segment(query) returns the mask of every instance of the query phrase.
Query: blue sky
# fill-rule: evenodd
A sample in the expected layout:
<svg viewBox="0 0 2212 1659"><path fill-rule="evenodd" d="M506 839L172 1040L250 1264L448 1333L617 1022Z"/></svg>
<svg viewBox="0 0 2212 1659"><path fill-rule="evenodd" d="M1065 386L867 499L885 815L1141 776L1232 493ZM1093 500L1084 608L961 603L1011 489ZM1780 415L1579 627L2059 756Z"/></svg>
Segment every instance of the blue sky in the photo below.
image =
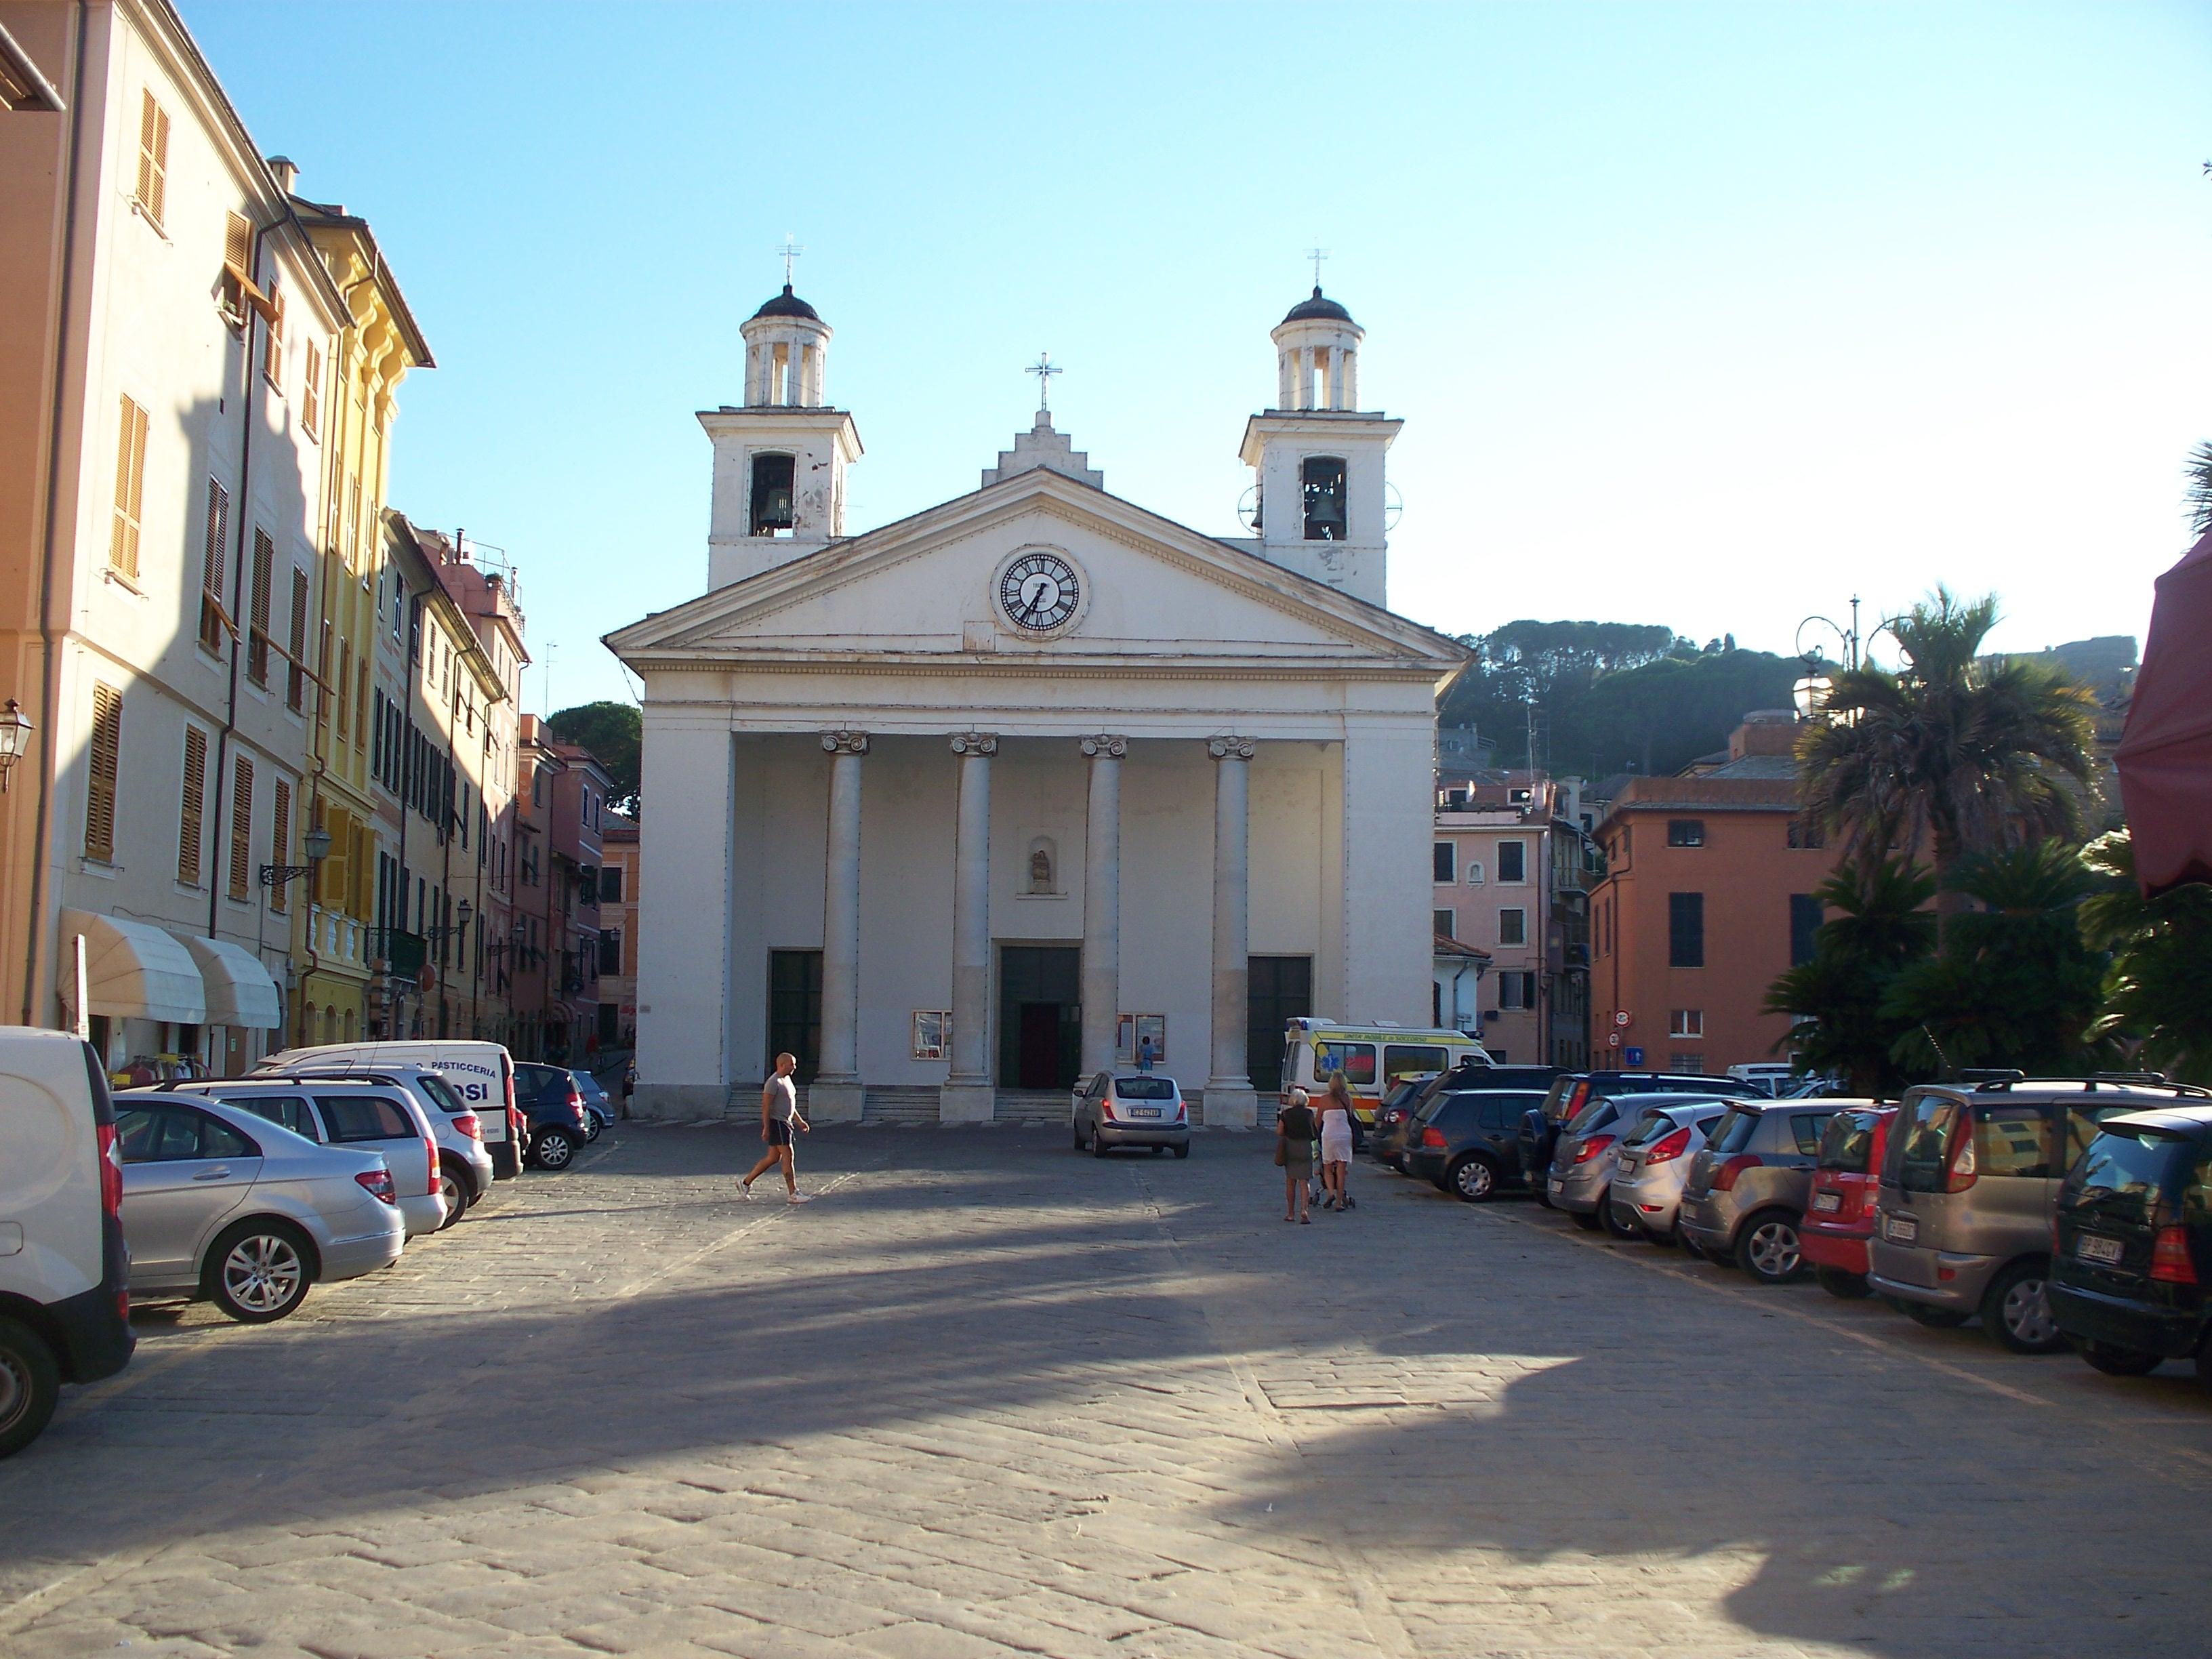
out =
<svg viewBox="0 0 2212 1659"><path fill-rule="evenodd" d="M1806 612L1899 607L1937 581L2002 595L2008 647L2143 629L2154 576L2183 550L2179 466L2211 428L2212 276L2212 9L2187 5L1119 5L298 4L181 0L185 15L263 149L300 163L302 191L370 218L440 360L402 389L392 502L413 518L503 547L517 564L535 653L526 702L557 706L624 691L599 635L703 587L709 452L693 411L742 398L740 322L780 284L786 234L805 245L796 285L836 328L829 386L869 449L848 483L848 529L867 529L969 489L1035 407L1026 362L1053 353L1055 416L1117 493L1208 532L1236 535L1243 420L1273 397L1271 327L1311 281L1303 249L1328 247L1322 280L1365 326L1362 401L1406 419L1390 472L1406 502L1390 562L1393 608L1455 633L1533 615L1650 622L1785 651Z"/></svg>

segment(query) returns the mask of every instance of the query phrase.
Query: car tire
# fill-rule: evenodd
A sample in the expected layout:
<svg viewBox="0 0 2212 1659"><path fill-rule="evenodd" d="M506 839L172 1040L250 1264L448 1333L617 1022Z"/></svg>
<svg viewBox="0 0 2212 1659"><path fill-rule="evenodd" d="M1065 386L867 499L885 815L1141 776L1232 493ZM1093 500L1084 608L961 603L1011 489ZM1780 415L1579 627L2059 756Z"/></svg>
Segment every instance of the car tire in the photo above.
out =
<svg viewBox="0 0 2212 1659"><path fill-rule="evenodd" d="M585 1139L586 1145L594 1143L599 1139L605 1126L599 1115L594 1111L587 1110Z"/></svg>
<svg viewBox="0 0 2212 1659"><path fill-rule="evenodd" d="M2086 1340L2078 1346L2079 1356L2092 1368L2105 1375L2123 1377L2142 1376L2149 1374L2163 1362L2163 1355Z"/></svg>
<svg viewBox="0 0 2212 1659"><path fill-rule="evenodd" d="M1788 1283L1802 1277L1806 1270L1797 1216L1788 1210L1774 1208L1755 1212L1741 1228L1733 1255L1747 1273L1762 1283L1775 1285Z"/></svg>
<svg viewBox="0 0 2212 1659"><path fill-rule="evenodd" d="M2032 1260L2015 1263L2001 1273L1988 1288L1979 1310L1984 1330L2009 1352L2024 1354L2046 1354L2058 1352L2068 1346L2051 1310L2045 1287L2049 1268L2042 1261Z"/></svg>
<svg viewBox="0 0 2212 1659"><path fill-rule="evenodd" d="M203 1291L226 1316L243 1324L267 1323L289 1316L302 1304L314 1281L316 1272L312 1246L304 1233L290 1223L268 1217L240 1223L219 1236L208 1254L203 1273Z"/></svg>
<svg viewBox="0 0 2212 1659"><path fill-rule="evenodd" d="M1865 1298L1872 1293L1864 1276L1838 1268L1823 1266L1814 1269L1814 1277L1820 1288L1838 1299L1851 1300Z"/></svg>
<svg viewBox="0 0 2212 1659"><path fill-rule="evenodd" d="M0 1458L5 1458L30 1443L44 1431L56 1409L59 1390L59 1367L52 1350L40 1334L16 1320L0 1317Z"/></svg>
<svg viewBox="0 0 2212 1659"><path fill-rule="evenodd" d="M1093 1158L1107 1158L1109 1149L1097 1129L1094 1128L1091 1134L1090 1143L1090 1150Z"/></svg>
<svg viewBox="0 0 2212 1659"><path fill-rule="evenodd" d="M1172 1150L1176 1158L1188 1158L1190 1149L1188 1143L1184 1143L1175 1146Z"/></svg>
<svg viewBox="0 0 2212 1659"><path fill-rule="evenodd" d="M1586 1214L1574 1211L1565 1212L1577 1227L1586 1231L1595 1231L1600 1230L1602 1224L1600 1215L1596 1211ZM1605 1200L1601 1194L1601 1209Z"/></svg>
<svg viewBox="0 0 2212 1659"><path fill-rule="evenodd" d="M1447 1170L1444 1189L1462 1201L1471 1203L1486 1202L1496 1195L1498 1180L1497 1170L1486 1158L1469 1155L1455 1161Z"/></svg>
<svg viewBox="0 0 2212 1659"><path fill-rule="evenodd" d="M1703 1261L1706 1259L1706 1254L1703 1247L1681 1228L1678 1221L1674 1236L1674 1241L1692 1260Z"/></svg>
<svg viewBox="0 0 2212 1659"><path fill-rule="evenodd" d="M1890 1304L1915 1322L1925 1328L1934 1329L1952 1329L1964 1325L1969 1316L1966 1314L1899 1297Z"/></svg>
<svg viewBox="0 0 2212 1659"><path fill-rule="evenodd" d="M1085 1150L1085 1139L1081 1123L1076 1120L1072 1120L1072 1130L1073 1149L1079 1153Z"/></svg>
<svg viewBox="0 0 2212 1659"><path fill-rule="evenodd" d="M1611 1237L1623 1242L1632 1242L1643 1237L1642 1228L1632 1218L1625 1224L1618 1219L1608 1192L1598 1212L1603 1229Z"/></svg>
<svg viewBox="0 0 2212 1659"><path fill-rule="evenodd" d="M530 1161L541 1170L556 1172L565 1170L574 1160L577 1150L574 1132L559 1126L548 1126L539 1131L531 1146Z"/></svg>
<svg viewBox="0 0 2212 1659"><path fill-rule="evenodd" d="M1532 1189L1538 1203L1547 1210L1554 1207L1549 1197L1546 1181L1540 1176L1531 1182Z"/></svg>
<svg viewBox="0 0 2212 1659"><path fill-rule="evenodd" d="M453 1226L466 1212L471 1204L471 1191L467 1176L447 1160L441 1159L439 1167L439 1182L441 1192L447 1203L447 1216L439 1231Z"/></svg>

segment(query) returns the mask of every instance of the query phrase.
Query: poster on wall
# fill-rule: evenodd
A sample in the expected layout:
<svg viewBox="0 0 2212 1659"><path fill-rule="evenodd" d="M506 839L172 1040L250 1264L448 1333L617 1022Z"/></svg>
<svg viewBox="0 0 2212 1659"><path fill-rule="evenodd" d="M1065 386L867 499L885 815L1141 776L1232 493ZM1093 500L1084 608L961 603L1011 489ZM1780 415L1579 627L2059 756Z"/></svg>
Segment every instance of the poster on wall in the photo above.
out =
<svg viewBox="0 0 2212 1659"><path fill-rule="evenodd" d="M1165 1032L1166 1020L1164 1014L1123 1014L1118 1017L1116 1034L1116 1064L1127 1066L1163 1063L1166 1058Z"/></svg>
<svg viewBox="0 0 2212 1659"><path fill-rule="evenodd" d="M914 1011L912 1017L912 1055L916 1060L940 1060L945 1058L949 1042L951 1016L949 1011Z"/></svg>

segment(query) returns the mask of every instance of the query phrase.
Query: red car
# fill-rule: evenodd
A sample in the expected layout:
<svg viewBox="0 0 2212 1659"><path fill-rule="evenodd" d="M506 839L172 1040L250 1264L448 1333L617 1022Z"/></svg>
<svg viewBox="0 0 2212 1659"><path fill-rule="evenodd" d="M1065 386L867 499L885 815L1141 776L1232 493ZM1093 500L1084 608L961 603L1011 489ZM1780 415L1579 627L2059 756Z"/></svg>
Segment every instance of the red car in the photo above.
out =
<svg viewBox="0 0 2212 1659"><path fill-rule="evenodd" d="M1832 1295L1850 1300L1868 1296L1868 1242L1874 1228L1879 1176L1888 1130L1898 1109L1893 1106L1869 1106L1838 1111L1824 1128L1800 1236L1802 1258L1814 1268L1818 1283Z"/></svg>

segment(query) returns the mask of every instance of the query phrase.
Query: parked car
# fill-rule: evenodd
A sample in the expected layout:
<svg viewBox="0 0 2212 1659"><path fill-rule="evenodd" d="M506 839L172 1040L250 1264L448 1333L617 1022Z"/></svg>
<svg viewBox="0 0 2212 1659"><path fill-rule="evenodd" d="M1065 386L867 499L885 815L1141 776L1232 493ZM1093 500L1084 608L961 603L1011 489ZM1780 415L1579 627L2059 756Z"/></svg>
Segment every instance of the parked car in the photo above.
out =
<svg viewBox="0 0 2212 1659"><path fill-rule="evenodd" d="M1437 1073L1415 1074L1404 1078L1376 1109L1375 1124L1367 1139L1366 1149L1380 1162L1403 1173L1405 1167L1404 1156L1412 1136L1416 1133L1415 1114L1429 1094L1428 1085L1449 1073Z"/></svg>
<svg viewBox="0 0 2212 1659"><path fill-rule="evenodd" d="M2045 1296L2054 1206L2066 1172L2108 1116L2173 1104L2177 1097L2209 1097L2204 1091L2136 1076L2049 1080L2029 1079L2013 1074L1983 1081L1924 1085L1906 1091L1892 1128L1881 1176L1876 1228L1869 1243L1870 1286L1923 1325L1954 1327L1978 1314L1990 1337L2016 1352L2045 1354L2066 1346Z"/></svg>
<svg viewBox="0 0 2212 1659"><path fill-rule="evenodd" d="M614 1121L615 1114L611 1101L605 1087L590 1070L578 1069L571 1073L583 1098L587 1118L586 1137L587 1143L596 1141L607 1125Z"/></svg>
<svg viewBox="0 0 2212 1659"><path fill-rule="evenodd" d="M589 1115L574 1073L562 1067L532 1062L515 1062L514 1071L517 1102L526 1121L526 1158L538 1168L552 1173L566 1169L589 1138Z"/></svg>
<svg viewBox="0 0 2212 1659"><path fill-rule="evenodd" d="M1555 1139L1552 1161L1545 1174L1545 1190L1551 1206L1565 1211L1581 1227L1593 1231L1606 1224L1619 1141L1638 1121L1645 1101L1640 1091L1594 1095ZM1519 1149L1525 1152L1527 1142L1524 1136L1518 1138Z"/></svg>
<svg viewBox="0 0 2212 1659"><path fill-rule="evenodd" d="M397 1065L371 1069L307 1068L283 1073L258 1070L252 1077L296 1082L342 1079L405 1090L422 1109L437 1144L439 1186L447 1208L447 1226L451 1227L491 1188L495 1176L492 1159L483 1140L483 1117L460 1095L444 1074L428 1066Z"/></svg>
<svg viewBox="0 0 2212 1659"><path fill-rule="evenodd" d="M1405 1153L1405 1170L1468 1202L1482 1202L1494 1196L1501 1186L1522 1186L1517 1159L1517 1127L1522 1112L1541 1102L1540 1091L1454 1091L1440 1095L1421 1109L1418 1133Z"/></svg>
<svg viewBox="0 0 2212 1659"><path fill-rule="evenodd" d="M1668 1074L1644 1072L1601 1071L1558 1074L1551 1084L1540 1110L1523 1115L1519 1139L1520 1164L1541 1203L1551 1203L1545 1173L1553 1164L1559 1133L1597 1096L1687 1091L1722 1097L1758 1097L1761 1092L1756 1086L1736 1079L1695 1074Z"/></svg>
<svg viewBox="0 0 2212 1659"><path fill-rule="evenodd" d="M1823 1130L1800 1233L1800 1249L1821 1287L1839 1298L1854 1299L1869 1295L1868 1242L1874 1229L1880 1170L1895 1107L1871 1105L1836 1112Z"/></svg>
<svg viewBox="0 0 2212 1659"><path fill-rule="evenodd" d="M1190 1133L1187 1104L1176 1081L1163 1073L1098 1072L1078 1091L1072 1105L1073 1146L1102 1158L1116 1147L1148 1148L1155 1153L1170 1150L1178 1158L1189 1156Z"/></svg>
<svg viewBox="0 0 2212 1659"><path fill-rule="evenodd" d="M2146 1375L2167 1358L2193 1358L2199 1379L2212 1383L2212 1309L2204 1290L2212 1279L2212 1105L2179 1105L2109 1115L2065 1177L2056 1205L2054 1256L2045 1291L2057 1328L2092 1367L2112 1376Z"/></svg>
<svg viewBox="0 0 2212 1659"><path fill-rule="evenodd" d="M1796 1279L1805 1268L1801 1230L1822 1133L1836 1111L1872 1103L1865 1101L1830 1099L1735 1102L1692 1160L1682 1196L1678 1223L1682 1237L1696 1252L1721 1265L1740 1265L1753 1278L1771 1285Z"/></svg>
<svg viewBox="0 0 2212 1659"><path fill-rule="evenodd" d="M1753 1062L1729 1066L1726 1073L1729 1077L1756 1085L1768 1097L1779 1097L1798 1076L1790 1062Z"/></svg>
<svg viewBox="0 0 2212 1659"><path fill-rule="evenodd" d="M391 1173L408 1238L439 1231L448 1216L437 1175L438 1152L432 1124L411 1096L396 1085L378 1085L347 1079L324 1079L309 1083L276 1079L245 1078L171 1085L167 1092L201 1096L242 1109L319 1145L339 1145L380 1154ZM128 1092L118 1098L127 1103L136 1096Z"/></svg>
<svg viewBox="0 0 2212 1659"><path fill-rule="evenodd" d="M57 1409L61 1385L88 1383L114 1375L128 1364L135 1341L129 1322L128 1257L121 1218L122 1176L108 1083L90 1046L65 1033L21 1027L0 1028L0 1459L24 1448L43 1431Z"/></svg>
<svg viewBox="0 0 2212 1659"><path fill-rule="evenodd" d="M279 1319L295 1310L314 1283L353 1278L387 1266L401 1255L405 1231L390 1172L380 1154L318 1144L236 1107L202 1097L148 1091L128 1096L116 1109L122 1183L121 1214L132 1295L206 1297L233 1319L254 1324Z"/></svg>
<svg viewBox="0 0 2212 1659"><path fill-rule="evenodd" d="M314 1046L285 1050L265 1058L256 1069L276 1072L305 1069L376 1070L414 1065L437 1071L479 1116L481 1133L498 1179L509 1179L520 1174L529 1129L517 1097L514 1060L504 1047L494 1042L454 1039L408 1039Z"/></svg>
<svg viewBox="0 0 2212 1659"><path fill-rule="evenodd" d="M1610 1187L1606 1226L1614 1236L1626 1238L1640 1236L1659 1243L1675 1243L1680 1197L1691 1162L1713 1126L1725 1115L1727 1103L1713 1097L1641 1097L1642 1115L1615 1148L1615 1167Z"/></svg>

